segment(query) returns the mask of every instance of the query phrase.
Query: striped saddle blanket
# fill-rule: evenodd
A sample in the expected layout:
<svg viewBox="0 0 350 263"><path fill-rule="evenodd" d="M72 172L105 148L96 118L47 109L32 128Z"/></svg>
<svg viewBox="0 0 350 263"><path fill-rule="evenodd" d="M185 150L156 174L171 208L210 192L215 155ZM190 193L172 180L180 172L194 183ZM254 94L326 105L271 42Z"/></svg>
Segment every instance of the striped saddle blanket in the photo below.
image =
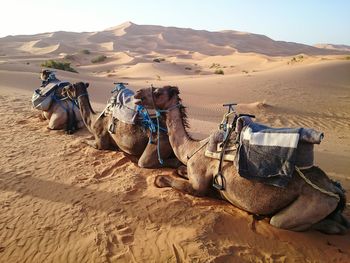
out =
<svg viewBox="0 0 350 263"><path fill-rule="evenodd" d="M240 175L248 179L252 179L260 181L264 183L281 187L285 187L291 179L296 166L303 169L313 166L314 155L313 150L314 144L319 144L324 136L322 132L307 128L273 128L257 123L253 122L247 117L241 117L237 123L237 129L233 136L238 136L238 143L226 149L225 156L225 160L233 161ZM220 131L210 137L206 151L206 156L219 159L221 153L219 146L222 144L223 138Z"/></svg>

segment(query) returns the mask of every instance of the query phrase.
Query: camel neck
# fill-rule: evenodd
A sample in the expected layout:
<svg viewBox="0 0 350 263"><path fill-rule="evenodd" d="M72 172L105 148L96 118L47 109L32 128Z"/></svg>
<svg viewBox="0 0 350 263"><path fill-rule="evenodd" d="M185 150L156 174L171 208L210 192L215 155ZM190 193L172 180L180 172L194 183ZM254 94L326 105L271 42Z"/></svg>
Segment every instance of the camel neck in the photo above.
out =
<svg viewBox="0 0 350 263"><path fill-rule="evenodd" d="M183 117L179 108L175 108L168 112L167 113L166 122L168 131L169 139L171 145L177 158L184 164L186 165L188 160L187 156L191 154L194 150L200 146L200 142L192 139L188 134L184 125Z"/></svg>
<svg viewBox="0 0 350 263"><path fill-rule="evenodd" d="M78 101L81 115L85 125L90 131L91 133L91 128L93 117L95 114L92 109L89 99L88 93L86 91L79 96L78 97Z"/></svg>

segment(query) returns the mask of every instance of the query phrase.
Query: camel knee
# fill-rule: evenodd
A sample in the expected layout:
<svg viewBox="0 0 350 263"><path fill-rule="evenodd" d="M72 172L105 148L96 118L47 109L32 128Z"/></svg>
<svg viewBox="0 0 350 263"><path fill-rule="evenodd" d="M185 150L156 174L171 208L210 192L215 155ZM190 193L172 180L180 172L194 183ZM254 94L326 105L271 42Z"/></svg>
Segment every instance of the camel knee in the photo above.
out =
<svg viewBox="0 0 350 263"><path fill-rule="evenodd" d="M286 220L285 218L280 217L277 215L278 216L273 216L270 220L270 224L275 227L277 228L289 230L298 232L305 231L310 228L312 224L303 224L299 225L293 224L295 223L290 220Z"/></svg>
<svg viewBox="0 0 350 263"><path fill-rule="evenodd" d="M270 224L278 228L280 228L295 231L304 231L308 229L313 225L319 222L324 219L335 210L338 204L338 199L331 197L326 197L321 193L316 196L302 196L287 207L273 216L270 220Z"/></svg>

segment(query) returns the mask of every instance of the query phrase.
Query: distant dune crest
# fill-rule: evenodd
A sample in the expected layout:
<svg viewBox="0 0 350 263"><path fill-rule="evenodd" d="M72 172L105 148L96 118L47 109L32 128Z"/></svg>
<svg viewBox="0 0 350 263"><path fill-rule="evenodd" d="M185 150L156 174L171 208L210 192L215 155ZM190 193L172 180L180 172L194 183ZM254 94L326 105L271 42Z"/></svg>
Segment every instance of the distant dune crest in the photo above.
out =
<svg viewBox="0 0 350 263"><path fill-rule="evenodd" d="M3 53L10 54L14 54L19 51L35 54L58 54L64 51L69 52L75 52L82 48L90 49L99 52L107 51L122 52L126 51L143 54L153 51L162 54L177 53L181 54L184 51L197 52L204 55L214 56L223 55L229 55L236 52L245 53L256 53L271 56L290 56L299 54L316 55L329 55L350 52L350 47L342 45L321 44L316 46L311 46L297 43L272 40L266 36L244 32L229 30L214 32L203 30L196 30L188 28L167 27L152 25L138 25L129 21L120 25L97 32L84 32L80 33L60 31L56 32L33 35L9 36L0 39L0 48ZM33 46L33 50L27 47Z"/></svg>
<svg viewBox="0 0 350 263"><path fill-rule="evenodd" d="M317 45L313 45L318 48L334 50L350 52L350 46L346 45L342 45L328 44L315 44Z"/></svg>

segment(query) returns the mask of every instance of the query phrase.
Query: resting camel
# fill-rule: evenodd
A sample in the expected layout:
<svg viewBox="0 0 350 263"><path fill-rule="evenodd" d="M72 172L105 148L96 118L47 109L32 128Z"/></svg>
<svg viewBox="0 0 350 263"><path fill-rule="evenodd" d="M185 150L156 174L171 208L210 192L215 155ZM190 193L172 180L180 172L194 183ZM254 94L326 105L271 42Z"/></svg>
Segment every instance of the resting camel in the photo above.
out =
<svg viewBox="0 0 350 263"><path fill-rule="evenodd" d="M140 120L137 120L136 124L129 124L116 120L115 130L114 134L109 132L109 128L113 120L111 115L96 114L92 108L87 90L89 83L80 82L69 86L66 90L70 97L77 99L81 115L85 124L89 131L93 134L95 139L87 141L85 142L96 149L113 149L117 148L126 153L132 155L139 157L138 162L138 167L149 168L153 168L166 166L169 167L177 167L181 164L175 157L169 141L168 135L162 131L160 134L160 156L164 161L163 165L158 162L157 143L158 138L155 138L155 142L151 144L149 143L149 132L146 128L142 126Z"/></svg>
<svg viewBox="0 0 350 263"><path fill-rule="evenodd" d="M296 231L303 231L309 229L315 229L328 234L343 234L350 226L349 221L341 214L346 204L345 196L342 190L335 185L319 167L313 167L307 170L303 170L305 177L321 188L332 194L328 195L314 188L299 176L295 174L287 186L283 188L268 185L241 177L236 170L232 162L224 162L222 173L226 179L225 189L220 191L222 198L241 209L257 215L264 215L270 217L270 224L278 228ZM187 131L188 125L185 108L182 106L178 88L170 86L155 89L141 89L136 92L135 98L140 100L145 107L161 110L166 117L166 124L168 131L170 143L178 159L187 166L187 174L182 178L170 175L158 175L154 181L157 187L170 187L195 196L206 196L209 191L214 189L212 185L214 175L218 172L219 161L205 156L205 148L200 149L201 142L191 138ZM192 155L198 148L200 150L188 160L188 156Z"/></svg>
<svg viewBox="0 0 350 263"><path fill-rule="evenodd" d="M69 133L74 132L75 129L79 129L85 126L82 120L80 112L74 102L69 99L63 99L62 94L62 88L58 88L55 92L55 96L56 100L53 101L50 107L47 111L42 111L41 118L45 120L49 120L47 128L53 130L57 130L66 129ZM44 85L45 85L53 81L60 82L55 76L52 71L48 70L42 70L40 77ZM66 127L70 125L72 127Z"/></svg>

